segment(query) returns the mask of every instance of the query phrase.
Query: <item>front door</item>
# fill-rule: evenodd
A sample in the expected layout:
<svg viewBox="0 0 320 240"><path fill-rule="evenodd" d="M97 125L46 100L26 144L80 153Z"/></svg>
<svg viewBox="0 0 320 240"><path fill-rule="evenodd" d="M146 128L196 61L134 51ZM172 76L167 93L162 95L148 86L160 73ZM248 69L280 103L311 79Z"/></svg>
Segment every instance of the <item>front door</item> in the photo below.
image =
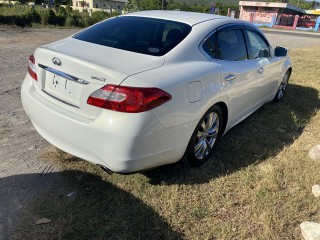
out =
<svg viewBox="0 0 320 240"><path fill-rule="evenodd" d="M257 97L255 91L256 91L257 77L257 68L255 64L253 64L252 60L248 60L248 55L242 26L236 27L224 29L217 32L216 36L217 38L217 57L220 61L221 75L224 86L229 102L230 116L229 114L230 124L232 125L240 121L248 115L256 105Z"/></svg>

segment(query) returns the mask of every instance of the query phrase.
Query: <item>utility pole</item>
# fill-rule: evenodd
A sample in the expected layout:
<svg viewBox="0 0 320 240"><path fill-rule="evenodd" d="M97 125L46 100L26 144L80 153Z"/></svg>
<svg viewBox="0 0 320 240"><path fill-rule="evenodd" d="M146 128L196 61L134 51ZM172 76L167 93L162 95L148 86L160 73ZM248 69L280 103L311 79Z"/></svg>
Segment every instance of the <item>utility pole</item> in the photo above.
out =
<svg viewBox="0 0 320 240"><path fill-rule="evenodd" d="M166 0L162 0L162 10L164 10L164 1Z"/></svg>
<svg viewBox="0 0 320 240"><path fill-rule="evenodd" d="M82 9L83 7L82 12L82 19L84 16L84 0L82 2Z"/></svg>

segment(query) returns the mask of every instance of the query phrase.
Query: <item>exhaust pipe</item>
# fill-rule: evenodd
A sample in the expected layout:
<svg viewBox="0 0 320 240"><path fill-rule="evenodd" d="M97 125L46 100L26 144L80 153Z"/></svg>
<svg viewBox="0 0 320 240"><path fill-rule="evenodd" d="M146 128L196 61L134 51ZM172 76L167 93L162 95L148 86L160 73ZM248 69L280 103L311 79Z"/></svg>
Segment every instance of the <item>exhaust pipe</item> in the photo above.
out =
<svg viewBox="0 0 320 240"><path fill-rule="evenodd" d="M98 165L100 166L102 170L111 175L111 174L115 173L113 171L106 167L102 165Z"/></svg>

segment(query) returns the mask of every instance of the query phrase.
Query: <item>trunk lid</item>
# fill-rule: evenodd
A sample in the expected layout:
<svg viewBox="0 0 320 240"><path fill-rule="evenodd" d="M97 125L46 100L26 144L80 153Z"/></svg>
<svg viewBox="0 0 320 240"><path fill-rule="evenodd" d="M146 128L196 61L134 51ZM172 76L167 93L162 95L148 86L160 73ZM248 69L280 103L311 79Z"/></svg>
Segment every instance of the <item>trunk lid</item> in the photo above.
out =
<svg viewBox="0 0 320 240"><path fill-rule="evenodd" d="M38 81L32 81L36 87L37 92L48 100L58 105L75 113L90 119L95 119L99 114L101 109L87 104L88 97L96 90L107 84L119 85L127 77L134 74L162 66L164 62L164 57L158 57L121 50L99 45L86 42L70 37L37 49L34 54L36 63L36 70L38 77Z"/></svg>

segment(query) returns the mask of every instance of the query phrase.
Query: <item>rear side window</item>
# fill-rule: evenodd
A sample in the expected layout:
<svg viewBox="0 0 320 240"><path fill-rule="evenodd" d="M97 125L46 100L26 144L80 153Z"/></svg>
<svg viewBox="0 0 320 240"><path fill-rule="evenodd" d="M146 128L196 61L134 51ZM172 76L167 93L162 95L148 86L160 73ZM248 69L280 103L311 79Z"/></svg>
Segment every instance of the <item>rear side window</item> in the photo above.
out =
<svg viewBox="0 0 320 240"><path fill-rule="evenodd" d="M206 54L212 58L216 58L217 56L217 48L215 39L215 35L213 34L203 43L202 48Z"/></svg>
<svg viewBox="0 0 320 240"><path fill-rule="evenodd" d="M238 61L247 59L247 53L246 46L242 30L238 29L234 30L229 30L218 32L217 37L217 58L219 59L231 61Z"/></svg>
<svg viewBox="0 0 320 240"><path fill-rule="evenodd" d="M85 30L75 35L74 38L80 40L92 43L119 49L150 55L161 56L167 53L182 41L191 31L191 26L183 23L171 21L148 18L140 17L131 17L117 17L104 21Z"/></svg>

